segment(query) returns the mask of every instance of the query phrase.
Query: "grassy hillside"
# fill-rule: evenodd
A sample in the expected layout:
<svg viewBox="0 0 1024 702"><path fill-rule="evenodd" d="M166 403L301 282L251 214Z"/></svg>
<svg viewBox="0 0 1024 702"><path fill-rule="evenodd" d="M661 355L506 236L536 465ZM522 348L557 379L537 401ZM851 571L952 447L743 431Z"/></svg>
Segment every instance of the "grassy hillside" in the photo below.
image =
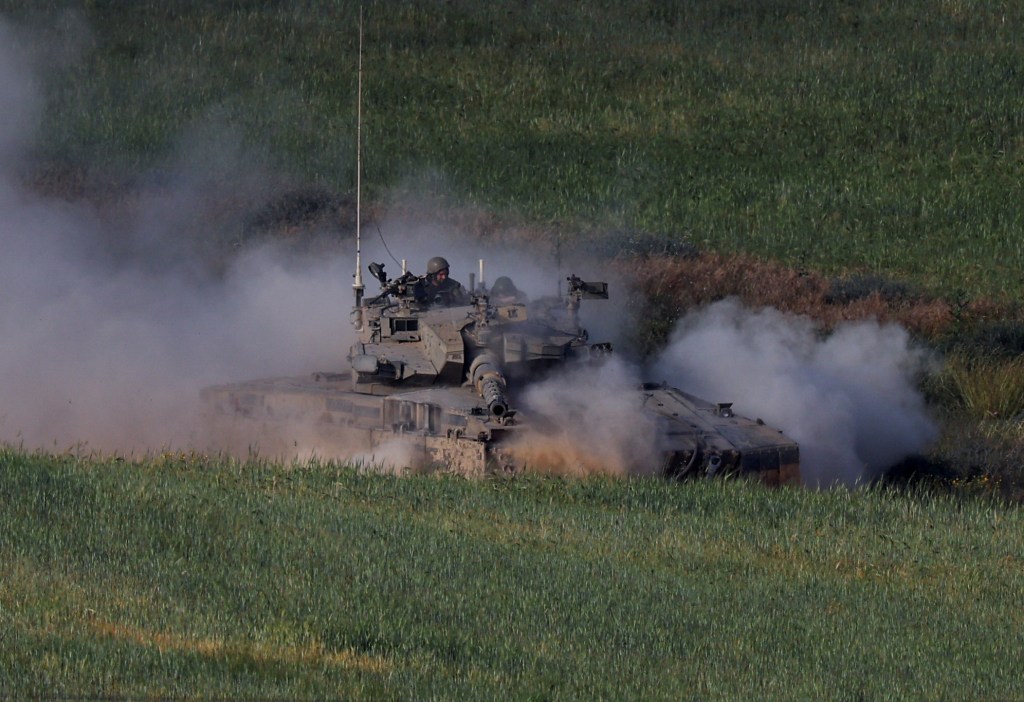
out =
<svg viewBox="0 0 1024 702"><path fill-rule="evenodd" d="M558 224L571 230L640 231L707 250L748 252L831 274L860 272L908 281L949 296L1019 296L1021 292L1024 154L1024 6L1016 2L933 1L820 3L798 0L601 3L482 3L366 2L366 185L372 196L383 197L405 188L432 190L515 217ZM29 2L2 0L0 12L40 31L48 45L77 46L77 51L47 51L49 102L38 152L52 162L128 174L161 162L187 131L229 127L253 150L302 180L352 192L358 5L332 2Z"/></svg>
<svg viewBox="0 0 1024 702"><path fill-rule="evenodd" d="M171 455L140 463L0 450L0 695L459 699L1020 698L1021 508L970 497L974 493L1020 496L1024 479L1024 368L998 353L978 359L972 346L929 382L929 394L953 417L928 465L905 464L904 473L948 471L955 498L925 491L771 491L736 482L689 484L607 479L486 481L368 476L331 465L285 467ZM411 194L494 213L497 223L513 222L624 253L714 251L716 256L660 261L656 342L685 307L730 293L796 291L818 307L890 290L896 307L923 290L944 296L918 328L958 331L964 309L996 325L979 331L978 345L1012 355L1024 348L1020 324L1000 317L1024 291L1021 201L1024 178L1024 5L1012 2L741 0L612 3L388 1L366 2L365 187L384 207ZM357 3L0 0L0 17L17 25L46 95L39 133L22 163L24 179L62 196L120 196L126 186L152 181L192 143L232 146L294 188L314 187L342 200L353 195ZM245 176L208 163L215 177Z"/></svg>
<svg viewBox="0 0 1024 702"><path fill-rule="evenodd" d="M28 455L5 448L0 457L0 696L59 695L281 698L624 699L1020 698L1024 693L1018 669L1024 527L1020 510L932 496L874 492L774 490L745 483L530 479L475 482L439 477L401 479L317 464L286 468L171 454L143 463Z"/></svg>

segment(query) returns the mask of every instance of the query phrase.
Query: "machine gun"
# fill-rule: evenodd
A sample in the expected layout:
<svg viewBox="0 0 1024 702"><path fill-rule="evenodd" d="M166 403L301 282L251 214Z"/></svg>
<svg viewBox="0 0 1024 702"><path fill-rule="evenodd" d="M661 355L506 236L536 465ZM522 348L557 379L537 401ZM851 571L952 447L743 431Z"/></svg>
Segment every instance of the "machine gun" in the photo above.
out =
<svg viewBox="0 0 1024 702"><path fill-rule="evenodd" d="M371 274L380 282L382 289L381 293L366 302L371 305L379 302L390 296L404 298L408 296L410 288L423 281L424 277L415 275L410 272L405 272L397 278L389 281L384 270L384 264L376 263L371 263L368 267Z"/></svg>

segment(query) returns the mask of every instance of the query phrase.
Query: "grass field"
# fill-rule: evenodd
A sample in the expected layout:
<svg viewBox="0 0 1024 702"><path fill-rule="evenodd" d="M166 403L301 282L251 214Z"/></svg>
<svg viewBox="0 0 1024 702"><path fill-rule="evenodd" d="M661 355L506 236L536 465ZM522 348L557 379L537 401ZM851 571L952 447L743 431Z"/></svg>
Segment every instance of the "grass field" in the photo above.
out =
<svg viewBox="0 0 1024 702"><path fill-rule="evenodd" d="M893 318L948 354L945 368L922 382L946 423L933 454L901 466L885 487L821 492L765 489L739 482L673 484L652 480L526 478L509 482L375 476L332 465L279 466L177 454L137 462L0 449L0 697L627 699L1018 699L1024 546L1023 316L1024 268L1024 4L1014 2L737 0L509 4L388 0L365 3L365 189L376 212L422 198L445 210L485 211L491 231L517 227L614 256L664 254L648 299L651 346L662 342L681 311L732 294L825 320ZM0 17L18 26L46 96L38 134L21 165L24 182L59 198L113 201L162 177L191 141L207 147L210 171L228 193L239 175L214 162L226 143L291 189L348 202L354 190L357 4L330 2L68 1L0 0ZM350 219L332 226L347 236Z"/></svg>
<svg viewBox="0 0 1024 702"><path fill-rule="evenodd" d="M440 477L397 479L319 464L288 468L171 454L142 463L31 455L0 450L0 695L153 696L271 699L485 699L732 699L753 695L767 699L1015 699L1024 695L1018 669L1024 527L1020 510L983 502L887 491L773 491L742 482L670 483L653 480L566 480L533 478L476 482Z"/></svg>
<svg viewBox="0 0 1024 702"><path fill-rule="evenodd" d="M639 231L714 251L751 253L834 275L867 271L952 296L1020 298L1024 186L1024 47L1017 41L1024 19L1020 3L923 0L899 3L768 0L758 2L533 3L527 6L466 2L366 2L366 188L371 197L392 198L402 191L430 191L459 203L479 203L508 217L551 223L572 231ZM157 165L179 146L183 133L230 128L246 146L300 179L347 193L353 188L357 3L36 2L2 1L0 9L70 50L47 52L55 69L48 74L49 101L38 151L51 161L124 175Z"/></svg>

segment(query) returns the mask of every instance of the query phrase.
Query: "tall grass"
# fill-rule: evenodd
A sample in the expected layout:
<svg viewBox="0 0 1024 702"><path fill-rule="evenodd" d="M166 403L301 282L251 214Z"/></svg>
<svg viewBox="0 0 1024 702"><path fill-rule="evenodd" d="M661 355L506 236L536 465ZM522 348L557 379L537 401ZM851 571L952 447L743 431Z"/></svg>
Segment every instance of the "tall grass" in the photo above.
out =
<svg viewBox="0 0 1024 702"><path fill-rule="evenodd" d="M1017 671L1023 526L1020 510L989 503L881 492L770 490L740 482L673 484L652 480L532 478L476 482L450 478L401 478L367 475L334 465L275 466L169 454L144 463L33 455L2 448L0 465L0 696L140 696L280 698L728 699L757 698L1016 698L1024 694Z"/></svg>
<svg viewBox="0 0 1024 702"><path fill-rule="evenodd" d="M947 405L958 406L977 419L1018 419L1024 416L1024 357L1003 358L961 351L954 351L947 357L943 371L937 379L940 397Z"/></svg>
<svg viewBox="0 0 1024 702"><path fill-rule="evenodd" d="M404 187L434 187L437 195L571 228L633 229L723 252L744 251L832 274L858 271L917 282L944 295L1021 295L1024 114L1024 6L1010 2L813 3L791 2L487 3L380 0L366 5L366 187L379 197L397 197ZM72 5L92 32L78 60L49 75L49 104L39 151L48 158L111 168L153 166L175 149L184 130L225 126L242 134L248 147L301 178L344 191L352 189L357 3L209 3L188 2L78 3L1 0L0 11L40 27L47 12Z"/></svg>

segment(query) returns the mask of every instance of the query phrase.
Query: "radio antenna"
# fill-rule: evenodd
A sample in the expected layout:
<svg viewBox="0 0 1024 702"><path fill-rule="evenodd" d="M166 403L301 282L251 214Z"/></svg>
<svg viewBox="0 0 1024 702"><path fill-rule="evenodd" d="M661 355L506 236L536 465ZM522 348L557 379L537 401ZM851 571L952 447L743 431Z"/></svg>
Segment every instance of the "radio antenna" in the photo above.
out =
<svg viewBox="0 0 1024 702"><path fill-rule="evenodd" d="M364 289L361 270L361 149L362 103L361 99L362 89L363 18L363 7L360 3L359 24L357 91L357 128L356 163L356 268L354 277L353 288L355 295L355 303L357 307L361 306Z"/></svg>

